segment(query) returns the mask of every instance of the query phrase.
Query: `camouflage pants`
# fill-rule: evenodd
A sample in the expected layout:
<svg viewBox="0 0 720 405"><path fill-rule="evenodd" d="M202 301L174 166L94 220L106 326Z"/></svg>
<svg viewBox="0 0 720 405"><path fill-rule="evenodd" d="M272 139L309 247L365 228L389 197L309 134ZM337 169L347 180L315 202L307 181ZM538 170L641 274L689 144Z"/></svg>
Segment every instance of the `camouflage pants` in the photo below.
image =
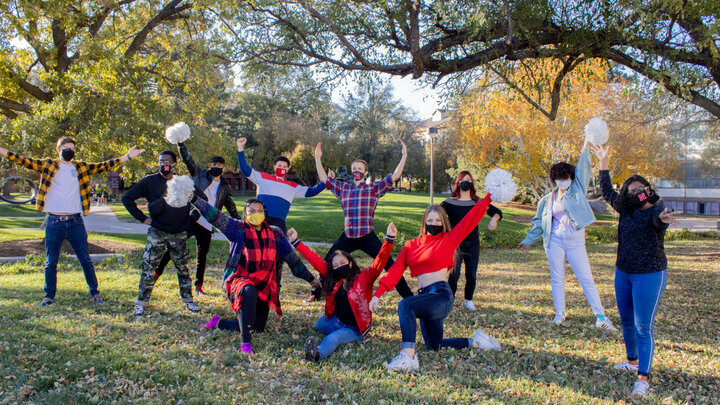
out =
<svg viewBox="0 0 720 405"><path fill-rule="evenodd" d="M182 302L187 303L193 302L192 291L191 286L192 284L187 265L189 258L188 250L186 245L187 239L187 232L171 233L160 231L152 227L148 228L148 237L143 256L143 261L141 267L141 276L139 284L139 291L136 305L147 305L156 281L154 276L154 272L159 262L168 249L176 270L178 279L180 294Z"/></svg>

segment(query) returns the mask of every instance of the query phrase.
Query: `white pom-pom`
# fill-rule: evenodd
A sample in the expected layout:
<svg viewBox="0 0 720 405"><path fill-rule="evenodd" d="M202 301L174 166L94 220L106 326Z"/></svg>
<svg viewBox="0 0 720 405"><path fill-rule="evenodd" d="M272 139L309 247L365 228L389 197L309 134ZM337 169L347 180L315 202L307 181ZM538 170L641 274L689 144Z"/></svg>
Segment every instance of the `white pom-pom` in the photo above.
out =
<svg viewBox="0 0 720 405"><path fill-rule="evenodd" d="M168 141L173 144L177 144L186 141L190 136L190 129L188 125L183 122L179 122L174 125L167 128L165 132L165 136Z"/></svg>
<svg viewBox="0 0 720 405"><path fill-rule="evenodd" d="M492 201L499 203L506 203L512 200L515 196L517 192L517 187L514 181L513 181L511 173L503 169L497 168L490 171L485 178L485 190L492 195L491 196Z"/></svg>
<svg viewBox="0 0 720 405"><path fill-rule="evenodd" d="M584 128L585 135L585 139L589 142L594 145L601 145L605 144L608 140L609 136L609 131L606 122L601 118L591 118Z"/></svg>
<svg viewBox="0 0 720 405"><path fill-rule="evenodd" d="M167 182L167 193L165 199L170 206L178 208L186 206L189 201L189 197L194 191L194 184L192 179L188 176L174 176L171 180Z"/></svg>

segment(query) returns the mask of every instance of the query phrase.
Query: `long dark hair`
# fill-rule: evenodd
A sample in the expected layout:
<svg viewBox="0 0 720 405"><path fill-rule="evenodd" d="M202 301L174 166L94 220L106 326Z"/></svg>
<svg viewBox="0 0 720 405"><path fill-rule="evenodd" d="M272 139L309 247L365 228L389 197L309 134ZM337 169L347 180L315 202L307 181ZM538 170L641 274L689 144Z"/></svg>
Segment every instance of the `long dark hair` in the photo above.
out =
<svg viewBox="0 0 720 405"><path fill-rule="evenodd" d="M471 184L470 193L471 199L474 201L478 201L479 197L477 196L476 191L474 184L474 180L472 174L468 171L461 171L458 175L456 179L455 184L451 196L452 198L457 199L461 196L461 191L459 188L459 184L465 176L469 176Z"/></svg>
<svg viewBox="0 0 720 405"><path fill-rule="evenodd" d="M620 211L632 211L633 209L629 193L629 185L636 181L639 182L645 187L649 188L648 195L648 203L655 204L660 198L655 192L648 180L639 175L633 175L626 180L621 187L618 193L619 195L616 201L614 208Z"/></svg>
<svg viewBox="0 0 720 405"><path fill-rule="evenodd" d="M335 256L340 255L344 256L348 261L351 271L350 275L344 280L347 280L347 285L352 286L354 283L357 276L361 271L355 259L347 252L340 250L336 250L330 255L326 261L326 266L327 270L323 281L321 295L324 297L331 295L334 290L338 280L333 277L333 267L332 262Z"/></svg>

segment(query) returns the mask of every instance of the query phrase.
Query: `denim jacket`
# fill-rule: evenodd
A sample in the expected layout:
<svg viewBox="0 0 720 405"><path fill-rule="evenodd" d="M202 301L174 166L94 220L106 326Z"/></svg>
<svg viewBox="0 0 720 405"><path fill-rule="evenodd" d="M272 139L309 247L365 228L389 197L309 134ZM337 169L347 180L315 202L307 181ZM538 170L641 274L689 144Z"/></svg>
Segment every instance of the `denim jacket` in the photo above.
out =
<svg viewBox="0 0 720 405"><path fill-rule="evenodd" d="M586 198L591 172L591 157L589 147L582 150L575 171L575 177L568 189L561 199L561 206L576 231L581 230L595 221L595 216ZM559 189L555 187L550 193L541 198L537 205L537 211L531 222L531 227L522 243L528 246L532 246L542 235L544 248L548 247L552 225L552 202L553 194Z"/></svg>

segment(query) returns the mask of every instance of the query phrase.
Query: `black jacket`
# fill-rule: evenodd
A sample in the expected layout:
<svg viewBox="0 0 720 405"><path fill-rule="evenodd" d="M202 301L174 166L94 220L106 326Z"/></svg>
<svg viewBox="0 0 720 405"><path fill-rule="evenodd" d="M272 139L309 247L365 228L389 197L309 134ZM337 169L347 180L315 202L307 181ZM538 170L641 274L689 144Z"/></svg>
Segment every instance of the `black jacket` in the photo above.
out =
<svg viewBox="0 0 720 405"><path fill-rule="evenodd" d="M213 180L213 176L210 174L208 169L199 167L196 163L183 143L178 143L180 155L194 181L196 187L203 191L208 187ZM240 219L236 206L232 198L230 185L225 179L221 177L217 192L216 201L214 205L221 212L223 205L227 210L229 215L236 219Z"/></svg>

